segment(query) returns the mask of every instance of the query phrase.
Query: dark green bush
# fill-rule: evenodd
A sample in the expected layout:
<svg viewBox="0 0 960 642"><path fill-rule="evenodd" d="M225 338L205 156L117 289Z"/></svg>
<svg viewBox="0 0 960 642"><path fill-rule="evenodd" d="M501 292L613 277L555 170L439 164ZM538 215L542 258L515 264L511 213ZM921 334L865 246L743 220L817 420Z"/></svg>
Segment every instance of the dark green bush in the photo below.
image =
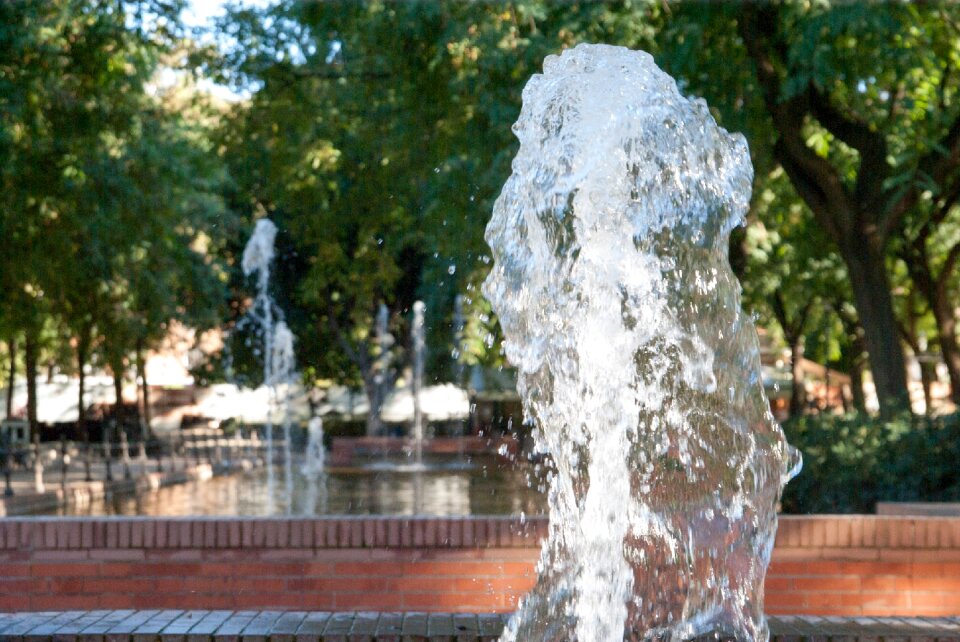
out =
<svg viewBox="0 0 960 642"><path fill-rule="evenodd" d="M782 505L784 513L873 513L877 501L960 501L960 415L955 414L932 419L907 415L888 420L858 415L835 416L827 415L811 415L789 420L783 426L789 442L803 452L804 464L802 472L788 484L783 495Z"/></svg>

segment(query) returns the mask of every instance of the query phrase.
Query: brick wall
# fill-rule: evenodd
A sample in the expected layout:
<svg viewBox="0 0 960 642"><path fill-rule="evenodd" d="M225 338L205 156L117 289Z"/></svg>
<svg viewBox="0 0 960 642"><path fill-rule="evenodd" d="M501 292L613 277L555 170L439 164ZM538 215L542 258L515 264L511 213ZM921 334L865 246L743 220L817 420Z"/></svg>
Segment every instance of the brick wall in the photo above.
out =
<svg viewBox="0 0 960 642"><path fill-rule="evenodd" d="M0 520L0 610L124 608L283 609L421 611L509 611L533 584L539 539L546 531L546 521L505 518L337 518L310 519L184 518L44 518ZM871 615L960 615L960 518L913 518L866 516L782 517L767 582L766 605L770 614Z"/></svg>
<svg viewBox="0 0 960 642"><path fill-rule="evenodd" d="M859 615L960 615L960 518L861 516L781 516L774 552L766 583L766 612L774 614Z"/></svg>

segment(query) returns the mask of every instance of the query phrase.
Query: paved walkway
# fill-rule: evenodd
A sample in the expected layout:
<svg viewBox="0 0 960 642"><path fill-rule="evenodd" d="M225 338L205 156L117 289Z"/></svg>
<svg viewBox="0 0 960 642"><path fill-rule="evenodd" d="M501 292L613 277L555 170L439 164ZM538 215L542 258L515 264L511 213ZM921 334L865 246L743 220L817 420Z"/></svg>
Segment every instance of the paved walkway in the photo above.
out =
<svg viewBox="0 0 960 642"><path fill-rule="evenodd" d="M425 641L468 642L495 641L501 633L507 615L449 613L445 614L349 612L262 611L102 610L0 614L0 642L228 642L386 642ZM960 618L843 618L804 616L771 616L769 620L773 642L857 642L937 642L960 641Z"/></svg>

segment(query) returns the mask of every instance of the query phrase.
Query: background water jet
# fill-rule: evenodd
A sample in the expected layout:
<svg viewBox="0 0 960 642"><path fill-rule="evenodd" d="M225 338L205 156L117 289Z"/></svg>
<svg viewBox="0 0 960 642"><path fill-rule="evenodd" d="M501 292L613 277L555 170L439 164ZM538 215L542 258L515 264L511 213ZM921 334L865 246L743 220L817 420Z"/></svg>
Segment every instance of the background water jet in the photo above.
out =
<svg viewBox="0 0 960 642"><path fill-rule="evenodd" d="M768 634L762 611L763 580L776 528L776 504L784 484L798 469L799 461L772 416L762 387L757 332L740 307L740 288L726 258L729 232L742 221L750 196L752 171L745 139L718 128L703 101L685 99L648 54L605 45L581 45L544 61L544 74L534 76L524 89L522 113L514 128L521 145L486 232L496 264L483 287L503 325L507 358L518 368L518 386L539 450L549 455L555 471L550 479L550 532L542 550L538 583L509 624L502 640L603 642L661 635L682 638L718 629L744 640L763 640Z"/></svg>
<svg viewBox="0 0 960 642"><path fill-rule="evenodd" d="M257 292L252 306L238 327L249 319L260 325L263 338L263 382L270 390L270 409L267 414L265 428L268 495L271 502L274 496L274 454L273 443L274 411L279 407L282 412L282 423L284 438L284 473L286 497L291 497L293 482L292 478L290 389L295 373L294 337L269 293L270 267L275 254L276 225L267 218L258 220L243 253L241 266L245 275L257 274Z"/></svg>

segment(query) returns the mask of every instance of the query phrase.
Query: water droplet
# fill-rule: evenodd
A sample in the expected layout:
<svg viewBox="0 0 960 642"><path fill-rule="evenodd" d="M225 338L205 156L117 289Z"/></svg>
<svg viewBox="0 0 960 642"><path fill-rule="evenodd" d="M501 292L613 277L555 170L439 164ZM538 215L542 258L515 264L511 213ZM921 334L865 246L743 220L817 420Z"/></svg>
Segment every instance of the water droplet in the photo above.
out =
<svg viewBox="0 0 960 642"><path fill-rule="evenodd" d="M452 264L448 266L448 270L447 271L449 275L454 275L456 271L456 265Z"/></svg>

